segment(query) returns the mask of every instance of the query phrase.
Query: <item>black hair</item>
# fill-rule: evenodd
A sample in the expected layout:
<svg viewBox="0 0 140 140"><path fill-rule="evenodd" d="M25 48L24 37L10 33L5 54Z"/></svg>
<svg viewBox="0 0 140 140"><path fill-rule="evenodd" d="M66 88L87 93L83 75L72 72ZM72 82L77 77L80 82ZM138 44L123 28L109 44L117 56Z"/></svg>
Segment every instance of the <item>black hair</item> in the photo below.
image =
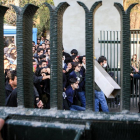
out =
<svg viewBox="0 0 140 140"><path fill-rule="evenodd" d="M77 62L73 62L72 67L73 65L73 69L75 69L76 66L79 66L77 65L81 63Z"/></svg>
<svg viewBox="0 0 140 140"><path fill-rule="evenodd" d="M36 62L34 59L31 61Z"/></svg>
<svg viewBox="0 0 140 140"><path fill-rule="evenodd" d="M38 65L42 65L42 60L38 62Z"/></svg>
<svg viewBox="0 0 140 140"><path fill-rule="evenodd" d="M98 62L99 64L104 62L105 60L106 62L106 58L101 56L100 58L99 56Z"/></svg>
<svg viewBox="0 0 140 140"><path fill-rule="evenodd" d="M32 41L32 43L35 43L35 41Z"/></svg>
<svg viewBox="0 0 140 140"><path fill-rule="evenodd" d="M50 48L47 48L46 51L47 53L49 49L50 51Z"/></svg>
<svg viewBox="0 0 140 140"><path fill-rule="evenodd" d="M16 70L12 70L14 71L10 71L10 73L8 77L10 80L14 81L14 80L17 75L17 74Z"/></svg>
<svg viewBox="0 0 140 140"><path fill-rule="evenodd" d="M81 65L82 63L83 56L79 56L78 58L80 63Z"/></svg>
<svg viewBox="0 0 140 140"><path fill-rule="evenodd" d="M39 48L41 49L39 50L44 52L43 48Z"/></svg>
<svg viewBox="0 0 140 140"><path fill-rule="evenodd" d="M38 46L43 46L41 44Z"/></svg>
<svg viewBox="0 0 140 140"><path fill-rule="evenodd" d="M70 84L73 84L77 82L77 79L76 78L72 78L69 80Z"/></svg>
<svg viewBox="0 0 140 140"><path fill-rule="evenodd" d="M71 57L67 57L69 58L66 58L64 62L67 64L71 62L73 62Z"/></svg>
<svg viewBox="0 0 140 140"><path fill-rule="evenodd" d="M46 57L43 53L42 56L41 54L39 58L42 59Z"/></svg>
<svg viewBox="0 0 140 140"><path fill-rule="evenodd" d="M41 43L44 44L46 43ZM42 46L42 45L41 44L41 46Z"/></svg>
<svg viewBox="0 0 140 140"><path fill-rule="evenodd" d="M46 60L42 60L38 62L40 63L41 66L43 62L46 62Z"/></svg>
<svg viewBox="0 0 140 140"><path fill-rule="evenodd" d="M73 54L77 56L78 55L78 51L76 49L72 49L74 50L71 50L71 54Z"/></svg>
<svg viewBox="0 0 140 140"><path fill-rule="evenodd" d="M72 58L71 59L73 60L78 56L74 55L70 57Z"/></svg>
<svg viewBox="0 0 140 140"><path fill-rule="evenodd" d="M37 48L37 53L41 51L39 50L42 48Z"/></svg>

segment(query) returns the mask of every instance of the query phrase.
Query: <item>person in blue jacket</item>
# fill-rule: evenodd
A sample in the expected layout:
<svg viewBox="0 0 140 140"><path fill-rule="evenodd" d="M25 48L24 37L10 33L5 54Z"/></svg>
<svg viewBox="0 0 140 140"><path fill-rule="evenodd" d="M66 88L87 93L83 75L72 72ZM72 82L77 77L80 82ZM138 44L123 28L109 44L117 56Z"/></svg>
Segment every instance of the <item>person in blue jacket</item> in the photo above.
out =
<svg viewBox="0 0 140 140"><path fill-rule="evenodd" d="M81 64L78 62L74 62L73 65L73 69L74 69L69 75L69 79L74 78L76 78L78 82L79 88L77 89L78 95L78 97L81 103L81 106L85 108L86 106L86 101L84 87L85 82L84 77L84 73L81 69Z"/></svg>
<svg viewBox="0 0 140 140"><path fill-rule="evenodd" d="M85 108L80 106L76 105L77 99L77 94L76 90L78 87L79 82L78 82L76 78L71 78L70 80L70 84L67 88L65 92L63 92L63 102L64 108L65 110L80 111L85 111Z"/></svg>
<svg viewBox="0 0 140 140"><path fill-rule="evenodd" d="M139 71L136 67L132 67L134 68L136 73L135 74L131 73L130 76L131 76L135 79L140 79L140 69Z"/></svg>

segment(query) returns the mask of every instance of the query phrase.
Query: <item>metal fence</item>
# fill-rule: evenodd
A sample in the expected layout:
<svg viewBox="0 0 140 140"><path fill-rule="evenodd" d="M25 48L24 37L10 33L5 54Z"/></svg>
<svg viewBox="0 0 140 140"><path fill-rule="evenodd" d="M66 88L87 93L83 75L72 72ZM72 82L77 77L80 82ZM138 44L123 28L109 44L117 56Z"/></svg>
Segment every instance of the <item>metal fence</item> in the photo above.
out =
<svg viewBox="0 0 140 140"><path fill-rule="evenodd" d="M108 73L112 73L112 78L120 85L121 80L120 73L121 69L120 64L120 45L121 41L120 36L121 31L100 31L100 37L98 41L98 42L100 45L100 56L105 56L107 59L108 64L107 71ZM136 62L136 66L139 70L140 66L139 64L140 60L140 30L132 30L130 31L131 41L131 64L134 68ZM139 88L140 88L140 81L133 78L131 78L131 92L130 96L131 110L132 112L136 109L138 108L138 103L140 100L140 92ZM115 99L107 99L108 104L110 108L110 109L114 109L118 108L119 110L120 100L120 95L117 95ZM136 73L132 70L131 72L135 74ZM136 56L136 60L133 59L133 57L135 58Z"/></svg>

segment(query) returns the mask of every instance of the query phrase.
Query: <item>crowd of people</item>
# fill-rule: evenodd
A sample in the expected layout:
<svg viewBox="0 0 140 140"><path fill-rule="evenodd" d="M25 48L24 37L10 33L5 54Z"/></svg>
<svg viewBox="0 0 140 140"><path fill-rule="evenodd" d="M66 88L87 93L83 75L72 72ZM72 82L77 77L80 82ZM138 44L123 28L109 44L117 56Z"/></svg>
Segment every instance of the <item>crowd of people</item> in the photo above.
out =
<svg viewBox="0 0 140 140"><path fill-rule="evenodd" d="M62 64L63 86L63 91L62 95L63 101L63 109L76 111L77 110L81 111L85 111L86 107L85 86L86 76L85 78L86 68L86 57L85 55L81 56L78 55L78 51L76 49L72 49L70 53L70 54L65 52L63 47L62 52ZM50 107L50 68L51 64L50 55L50 44L49 40L42 37L41 39L37 39L37 43L36 45L34 41L32 41L32 45L33 59L31 60L33 63L33 82L34 88L33 86L34 96L34 107L39 108L44 108L49 109ZM14 107L18 106L17 97L17 71L16 73L17 58L16 45L15 47L13 44L5 48L4 55L4 59L5 79L6 101L6 106L9 106ZM106 99L103 92L101 90L95 82L95 111L99 111L99 104L101 105L101 109L105 112L109 112L107 104ZM101 66L105 68L107 67L107 60L104 56L100 56L102 57L99 57L98 61Z"/></svg>

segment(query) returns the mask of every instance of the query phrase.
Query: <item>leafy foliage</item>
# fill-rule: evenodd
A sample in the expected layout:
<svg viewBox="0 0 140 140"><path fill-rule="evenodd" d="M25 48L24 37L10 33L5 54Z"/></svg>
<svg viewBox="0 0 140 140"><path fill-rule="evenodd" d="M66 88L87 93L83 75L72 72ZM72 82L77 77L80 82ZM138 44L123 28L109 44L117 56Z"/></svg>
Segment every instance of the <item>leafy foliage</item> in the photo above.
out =
<svg viewBox="0 0 140 140"><path fill-rule="evenodd" d="M16 5L20 5L18 6L23 7L27 4L30 3L35 5L39 7L39 8L36 13L33 19L33 27L37 27L38 31L38 36L40 36L47 30L49 30L50 26L50 16L49 9L44 5L42 4L45 2L50 3L48 4L54 5L53 0L8 0L10 1L4 0L0 0L0 3L2 3L2 5L10 7L9 8L9 9L6 14L5 17L5 23L15 26L16 24L16 14L14 10L10 5L11 4Z"/></svg>

